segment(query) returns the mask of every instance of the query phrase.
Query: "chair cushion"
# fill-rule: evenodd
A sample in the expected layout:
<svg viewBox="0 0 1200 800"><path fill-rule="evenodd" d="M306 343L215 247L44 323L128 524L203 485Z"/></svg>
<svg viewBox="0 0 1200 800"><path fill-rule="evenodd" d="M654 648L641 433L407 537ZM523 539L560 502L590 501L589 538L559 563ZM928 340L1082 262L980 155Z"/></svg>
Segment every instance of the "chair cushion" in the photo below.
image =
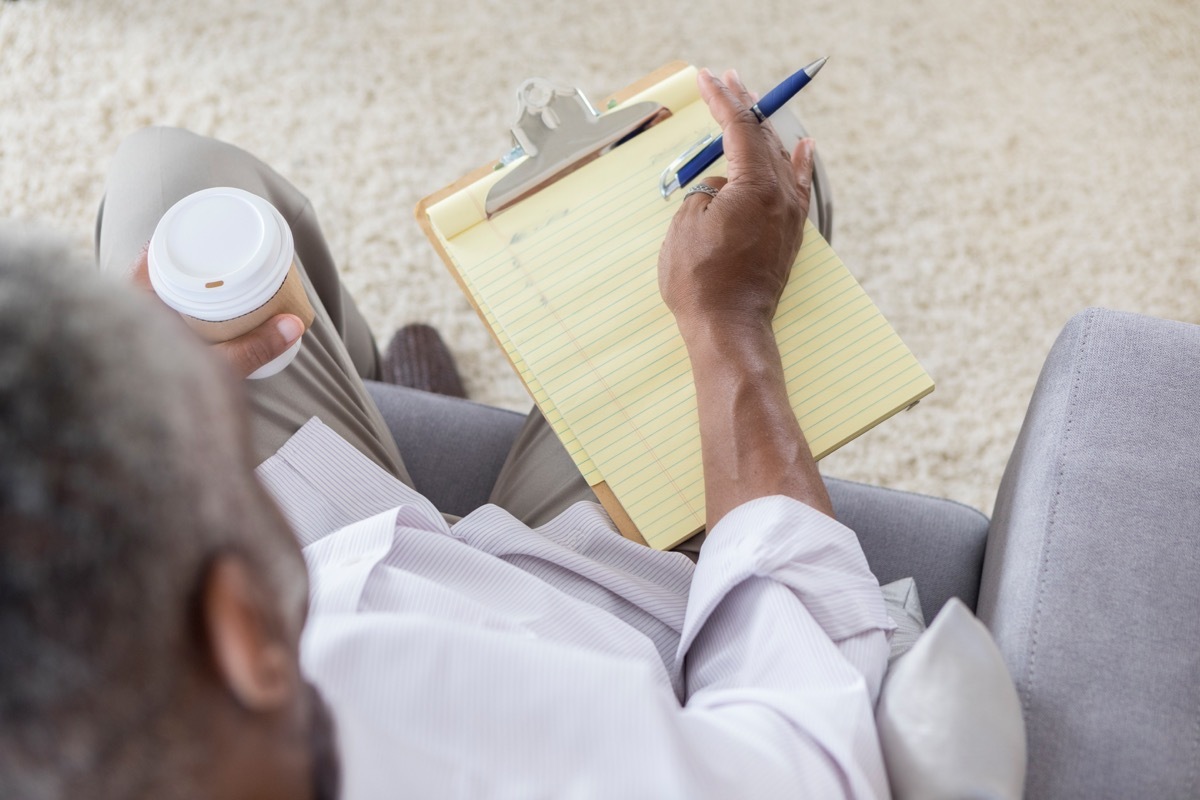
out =
<svg viewBox="0 0 1200 800"><path fill-rule="evenodd" d="M908 653L898 658L889 669L875 714L892 790L897 800L956 800L963 798L1013 799L1022 797L1026 765L1026 741L1020 703L1001 654L986 628L957 600L952 598Z"/></svg>

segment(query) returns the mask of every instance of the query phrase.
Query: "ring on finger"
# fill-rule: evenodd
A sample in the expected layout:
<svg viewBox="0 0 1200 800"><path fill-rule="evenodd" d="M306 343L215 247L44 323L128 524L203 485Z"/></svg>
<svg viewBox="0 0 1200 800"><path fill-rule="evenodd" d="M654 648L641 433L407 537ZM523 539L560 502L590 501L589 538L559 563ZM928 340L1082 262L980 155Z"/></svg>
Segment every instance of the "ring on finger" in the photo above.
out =
<svg viewBox="0 0 1200 800"><path fill-rule="evenodd" d="M755 116L760 124L766 121L766 117L759 107L760 106L756 103L751 106L750 110Z"/></svg>
<svg viewBox="0 0 1200 800"><path fill-rule="evenodd" d="M687 190L683 198L685 200L693 194L702 193L714 198L718 195L718 189L705 183L699 183Z"/></svg>

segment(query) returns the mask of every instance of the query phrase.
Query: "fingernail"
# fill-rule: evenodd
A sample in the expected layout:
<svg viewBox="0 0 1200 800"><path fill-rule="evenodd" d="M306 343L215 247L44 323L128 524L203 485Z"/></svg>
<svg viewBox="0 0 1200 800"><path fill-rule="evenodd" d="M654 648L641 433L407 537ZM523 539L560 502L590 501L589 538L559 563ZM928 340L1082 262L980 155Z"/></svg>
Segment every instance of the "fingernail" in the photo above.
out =
<svg viewBox="0 0 1200 800"><path fill-rule="evenodd" d="M296 317L290 316L282 316L276 323L277 330L283 337L290 344L300 338L304 331L303 325Z"/></svg>
<svg viewBox="0 0 1200 800"><path fill-rule="evenodd" d="M730 72L739 87L744 88L744 83L740 77L740 75L736 69L731 69Z"/></svg>

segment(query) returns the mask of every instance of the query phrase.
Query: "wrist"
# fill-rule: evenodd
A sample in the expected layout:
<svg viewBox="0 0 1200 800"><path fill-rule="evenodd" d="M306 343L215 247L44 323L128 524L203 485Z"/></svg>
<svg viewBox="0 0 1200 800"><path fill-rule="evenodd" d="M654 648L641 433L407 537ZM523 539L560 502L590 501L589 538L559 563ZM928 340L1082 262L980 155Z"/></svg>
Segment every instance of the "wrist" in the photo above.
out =
<svg viewBox="0 0 1200 800"><path fill-rule="evenodd" d="M698 388L713 381L723 383L733 380L738 384L747 383L762 386L783 382L781 358L772 326L768 323L738 318L708 318L704 320L686 323L681 329Z"/></svg>
<svg viewBox="0 0 1200 800"><path fill-rule="evenodd" d="M713 351L766 350L779 357L772 322L759 316L736 313L723 314L708 314L693 316L677 316L676 320L683 340L690 353Z"/></svg>

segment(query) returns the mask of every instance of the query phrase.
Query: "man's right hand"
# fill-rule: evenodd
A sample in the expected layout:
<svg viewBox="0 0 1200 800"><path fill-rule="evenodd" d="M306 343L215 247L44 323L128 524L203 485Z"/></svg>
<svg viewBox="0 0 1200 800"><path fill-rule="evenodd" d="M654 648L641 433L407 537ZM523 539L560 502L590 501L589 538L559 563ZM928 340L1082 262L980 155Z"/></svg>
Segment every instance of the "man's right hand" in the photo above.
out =
<svg viewBox="0 0 1200 800"><path fill-rule="evenodd" d="M695 326L714 322L761 325L771 322L801 242L810 201L813 149L812 139L800 141L790 159L770 123L759 123L750 108L755 101L734 71L727 72L723 83L705 69L698 78L700 93L722 128L729 178L705 177L702 182L719 190L715 198L699 192L685 198L673 220L659 257L659 282L663 297L686 337Z"/></svg>
<svg viewBox="0 0 1200 800"><path fill-rule="evenodd" d="M659 287L679 326L692 364L701 434L707 527L710 531L725 514L745 502L773 494L792 497L832 516L833 512L825 487L790 403L772 322L799 248L809 205L813 149L811 140L803 140L789 159L771 125L758 122L750 108L755 102L733 71L721 82L705 70L699 75L700 92L723 131L730 178L705 178L703 182L719 190L714 198L699 192L683 199L659 256Z"/></svg>

